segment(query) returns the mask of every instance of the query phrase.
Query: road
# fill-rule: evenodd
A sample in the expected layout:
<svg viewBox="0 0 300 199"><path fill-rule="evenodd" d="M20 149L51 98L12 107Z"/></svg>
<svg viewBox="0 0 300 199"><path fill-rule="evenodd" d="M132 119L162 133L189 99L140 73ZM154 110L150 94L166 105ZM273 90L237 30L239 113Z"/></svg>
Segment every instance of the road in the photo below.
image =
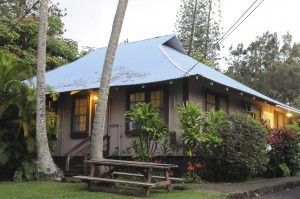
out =
<svg viewBox="0 0 300 199"><path fill-rule="evenodd" d="M300 186L296 187L295 189L287 190L280 192L272 194L269 194L262 197L262 199L300 199Z"/></svg>

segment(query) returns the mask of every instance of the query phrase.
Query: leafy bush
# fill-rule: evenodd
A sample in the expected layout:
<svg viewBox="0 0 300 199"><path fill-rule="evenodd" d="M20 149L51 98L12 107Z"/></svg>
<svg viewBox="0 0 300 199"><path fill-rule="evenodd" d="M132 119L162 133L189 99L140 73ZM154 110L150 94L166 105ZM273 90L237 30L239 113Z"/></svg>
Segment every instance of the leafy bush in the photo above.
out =
<svg viewBox="0 0 300 199"><path fill-rule="evenodd" d="M290 172L291 174L289 167L284 163L282 164L280 164L279 167L281 171L283 176L286 177L286 176L290 176Z"/></svg>
<svg viewBox="0 0 300 199"><path fill-rule="evenodd" d="M224 113L221 111L202 112L200 108L196 105L189 101L186 105L179 106L178 109L180 123L181 135L183 141L183 145L186 153L189 158L187 166L187 171L186 182L194 182L198 183L202 181L199 175L203 167L202 163L201 168L196 166L200 164L200 163L192 163L193 156L199 157L204 155L202 154L212 154L212 149L218 146L222 142L222 138L219 136L217 126L224 118Z"/></svg>
<svg viewBox="0 0 300 199"><path fill-rule="evenodd" d="M299 168L300 158L299 140L299 136L294 130L290 129L270 129L268 133L268 142L270 146L270 150L268 154L270 158L270 161L268 165L267 176L269 177L273 177L286 176L287 172L285 166L289 169L291 175L295 175Z"/></svg>
<svg viewBox="0 0 300 199"><path fill-rule="evenodd" d="M35 162L30 162L24 161L26 162L22 162L21 166L15 171L14 175L13 180L17 182L30 181L34 181L39 180L39 175L37 166Z"/></svg>
<svg viewBox="0 0 300 199"><path fill-rule="evenodd" d="M289 124L289 128L299 134L300 134L300 122L295 122L290 125Z"/></svg>
<svg viewBox="0 0 300 199"><path fill-rule="evenodd" d="M193 104L192 102L189 102L185 105L179 106L178 109L180 124L180 129L182 133L182 137L183 143L185 147L187 155L190 157L197 154L204 148L209 150L210 148L215 147L223 140L218 136L218 132L216 128L215 128L218 123L224 118L224 113L220 111L216 112L212 111L207 113L201 112L201 110L198 106Z"/></svg>
<svg viewBox="0 0 300 199"><path fill-rule="evenodd" d="M268 162L268 158L266 150L267 145L266 130L258 121L246 115L236 114L226 115L224 119L217 124L218 133L222 140L222 141L217 147L213 148L213 155L208 155L204 154L205 160L206 177L215 180L224 180L228 181L235 180L242 181L255 176L264 172Z"/></svg>
<svg viewBox="0 0 300 199"><path fill-rule="evenodd" d="M165 138L168 132L164 124L163 119L160 114L159 110L149 103L137 103L132 110L125 115L136 125L135 133L138 137L137 139L131 142L131 147L135 152L138 158L143 161L151 161L157 152L158 144L161 141Z"/></svg>

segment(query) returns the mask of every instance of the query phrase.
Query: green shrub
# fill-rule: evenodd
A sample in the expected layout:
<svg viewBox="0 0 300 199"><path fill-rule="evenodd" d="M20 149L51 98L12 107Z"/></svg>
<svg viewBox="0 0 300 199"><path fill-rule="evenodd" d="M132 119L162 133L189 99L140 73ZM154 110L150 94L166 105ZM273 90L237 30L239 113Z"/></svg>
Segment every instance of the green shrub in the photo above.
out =
<svg viewBox="0 0 300 199"><path fill-rule="evenodd" d="M238 181L243 181L262 173L265 171L268 160L266 149L267 145L266 130L258 121L246 115L238 114L227 115L217 126L219 137L221 137L222 141L217 147L213 148L213 155L208 155L204 154L205 162L206 177L213 180Z"/></svg>
<svg viewBox="0 0 300 199"><path fill-rule="evenodd" d="M283 176L286 177L286 176L290 176L290 172L291 174L289 167L284 163L282 164L280 164L279 167L281 171Z"/></svg>
<svg viewBox="0 0 300 199"><path fill-rule="evenodd" d="M283 169L283 165L287 166L289 170L291 175L295 175L299 169L300 158L299 139L299 135L294 130L290 129L270 129L268 133L268 142L271 148L268 153L270 160L266 174L269 177L275 177L286 176L286 172Z"/></svg>
<svg viewBox="0 0 300 199"><path fill-rule="evenodd" d="M132 110L125 115L136 125L135 133L138 137L137 139L131 142L131 147L135 152L140 161L151 161L155 156L157 152L158 144L161 141L165 138L168 132L164 124L162 116L160 114L159 110L149 103L137 103Z"/></svg>
<svg viewBox="0 0 300 199"><path fill-rule="evenodd" d="M298 134L300 134L300 122L295 122L290 125L289 126L290 129L294 131Z"/></svg>
<svg viewBox="0 0 300 199"><path fill-rule="evenodd" d="M191 102L189 102L184 105L178 107L181 135L183 141L183 145L185 152L188 157L187 167L186 172L186 182L192 182L197 183L201 182L200 174L202 171L203 166L197 159L204 154L208 156L212 155L212 150L216 147L222 142L222 138L219 136L217 126L224 118L224 112L220 111L202 112L200 108L196 105ZM202 166L196 166L200 164Z"/></svg>
<svg viewBox="0 0 300 199"><path fill-rule="evenodd" d="M179 106L178 109L180 124L181 135L186 152L189 157L197 155L203 150L209 150L212 148L217 146L222 140L218 135L218 131L216 125L221 122L224 117L224 113L222 111L214 112L216 111L206 112L202 112L200 108L196 105L189 101L186 105Z"/></svg>
<svg viewBox="0 0 300 199"><path fill-rule="evenodd" d="M15 171L13 179L16 182L30 181L34 181L39 180L39 175L37 166L35 162L30 162L24 161L26 162L22 162L21 166Z"/></svg>

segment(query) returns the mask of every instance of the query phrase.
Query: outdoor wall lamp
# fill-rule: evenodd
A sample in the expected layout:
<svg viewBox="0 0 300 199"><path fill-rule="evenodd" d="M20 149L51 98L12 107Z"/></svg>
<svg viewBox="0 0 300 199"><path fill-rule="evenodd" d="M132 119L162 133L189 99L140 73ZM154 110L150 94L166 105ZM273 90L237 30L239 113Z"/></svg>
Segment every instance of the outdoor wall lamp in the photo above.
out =
<svg viewBox="0 0 300 199"><path fill-rule="evenodd" d="M98 96L97 95L93 95L93 100L96 101L98 100Z"/></svg>
<svg viewBox="0 0 300 199"><path fill-rule="evenodd" d="M287 114L286 112L286 116L290 118L291 116L292 118L293 114L288 112Z"/></svg>

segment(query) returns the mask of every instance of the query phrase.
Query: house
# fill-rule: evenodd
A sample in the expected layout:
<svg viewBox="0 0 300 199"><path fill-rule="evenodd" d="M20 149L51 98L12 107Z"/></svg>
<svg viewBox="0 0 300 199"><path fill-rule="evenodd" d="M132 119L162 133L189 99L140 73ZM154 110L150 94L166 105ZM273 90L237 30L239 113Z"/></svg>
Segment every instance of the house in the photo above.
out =
<svg viewBox="0 0 300 199"><path fill-rule="evenodd" d="M122 43L118 47L114 64L109 97L106 125L106 131L104 151L110 155L131 155L127 149L133 137L129 134L133 124L127 122L124 115L136 102L152 102L162 113L169 130L175 138L179 136L178 121L176 106L188 100L200 105L202 110L221 109L229 113L234 112L245 112L257 119L262 119L268 122L271 127L278 128L282 127L300 116L300 111L268 97L201 63L197 64L194 68L190 70L198 61L188 56L177 38L173 35L169 35L130 43ZM84 150L89 148L89 140L98 99L97 90L106 51L106 48L100 48L77 60L46 73L46 84L51 85L56 92L60 93L59 101L54 102L48 101L56 110L60 120L57 130L57 136L55 156L74 156L82 154Z"/></svg>

